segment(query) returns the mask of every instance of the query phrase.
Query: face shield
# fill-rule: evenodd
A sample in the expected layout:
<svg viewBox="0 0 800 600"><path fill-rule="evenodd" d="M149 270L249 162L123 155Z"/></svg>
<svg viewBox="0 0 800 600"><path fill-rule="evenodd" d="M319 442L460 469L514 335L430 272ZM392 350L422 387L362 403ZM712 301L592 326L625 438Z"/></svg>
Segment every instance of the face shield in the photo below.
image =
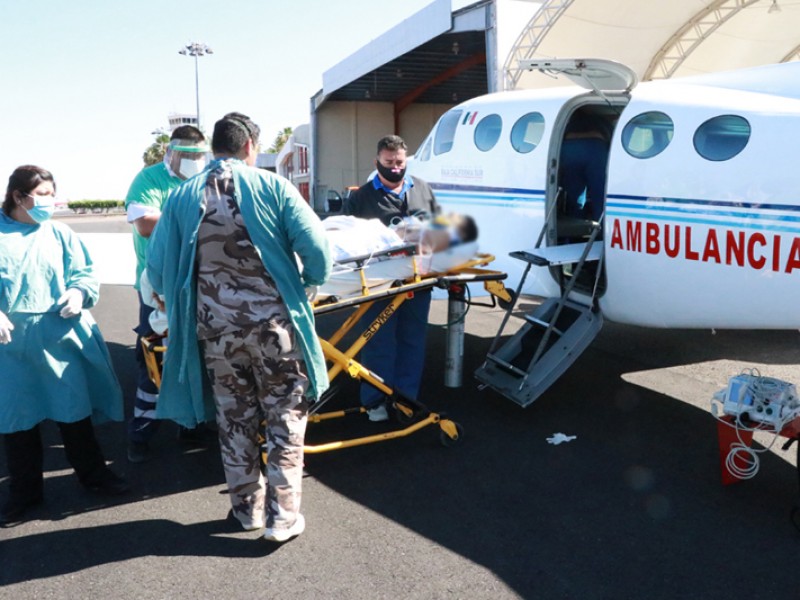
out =
<svg viewBox="0 0 800 600"><path fill-rule="evenodd" d="M165 162L174 175L185 180L201 172L205 167L207 163L208 146L205 142L199 143L179 139L170 141L165 158Z"/></svg>

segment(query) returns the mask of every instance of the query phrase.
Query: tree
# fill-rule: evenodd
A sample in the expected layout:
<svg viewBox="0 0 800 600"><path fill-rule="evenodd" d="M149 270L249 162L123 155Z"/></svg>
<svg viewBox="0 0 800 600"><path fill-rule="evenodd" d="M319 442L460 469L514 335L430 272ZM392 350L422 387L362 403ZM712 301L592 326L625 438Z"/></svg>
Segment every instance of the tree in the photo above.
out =
<svg viewBox="0 0 800 600"><path fill-rule="evenodd" d="M165 133L157 133L155 140L145 151L143 155L143 160L146 166L150 166L161 162L163 159L170 141L170 136Z"/></svg>
<svg viewBox="0 0 800 600"><path fill-rule="evenodd" d="M274 140L271 147L267 151L267 153L275 154L279 153L288 140L292 134L294 130L290 127L285 127L283 130L279 131Z"/></svg>

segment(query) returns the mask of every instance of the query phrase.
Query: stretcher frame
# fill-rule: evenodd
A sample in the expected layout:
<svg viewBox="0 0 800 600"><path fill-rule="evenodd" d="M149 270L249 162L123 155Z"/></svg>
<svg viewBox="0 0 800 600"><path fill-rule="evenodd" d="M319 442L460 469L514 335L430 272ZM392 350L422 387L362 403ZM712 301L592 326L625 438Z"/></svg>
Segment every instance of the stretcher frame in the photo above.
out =
<svg viewBox="0 0 800 600"><path fill-rule="evenodd" d="M431 425L439 425L441 443L448 447L462 440L463 427L443 414L432 411L419 400L410 398L390 388L380 376L356 360L356 356L405 301L413 297L415 293L438 288L463 291L467 283L482 282L494 301L495 296L502 302L509 302L512 298L501 282L508 274L484 268L496 258L489 254L480 254L445 273L430 273L420 276L414 260L414 276L386 290L372 292L368 289L364 268L369 261L380 254L352 258L342 262L355 263L361 279L361 295L340 300L328 301L314 305L314 315L321 315L351 308L355 309L338 329L327 339L319 338L326 361L330 364L328 375L330 383L344 373L375 387L388 398L388 404L401 428L378 434L314 445L306 445L304 451L311 454L320 453L390 440L405 437ZM324 397L311 408L308 419L311 424L366 413L367 409L361 406L323 413L319 412L330 398ZM345 350L340 350L337 346L361 321L365 313L378 301L391 300L376 317ZM411 245L399 249L389 250L384 253L393 256L405 253L414 254L416 246Z"/></svg>
<svg viewBox="0 0 800 600"><path fill-rule="evenodd" d="M377 256L414 255L415 246L410 245L367 256L355 257L343 262L354 262L361 278L361 295L339 300L333 296L313 305L314 316L350 309L355 309L328 339L318 338L326 361L329 365L328 378L331 383L343 373L374 386L389 398L388 404L401 428L377 434L313 445L304 445L304 453L314 454L391 440L407 436L431 425L439 425L441 444L451 446L462 440L464 428L441 413L432 411L421 402L394 391L380 376L357 361L355 357L404 302L413 297L415 293L430 290L435 287L448 290L452 293L461 294L468 283L483 283L493 302L488 306L494 306L496 297L501 304L510 303L512 297L501 281L508 277L506 273L484 268L496 258L490 254L480 254L445 273L419 274L415 264L414 276L388 289L376 292L369 291L364 273L367 263ZM162 336L141 337L141 343L149 377L160 389L163 354L166 350ZM313 424L364 413L368 410L362 406L322 413L321 409L336 393L325 394L309 411L308 422ZM389 303L348 348L341 350L336 347L361 320L363 316L375 303L390 298Z"/></svg>
<svg viewBox="0 0 800 600"><path fill-rule="evenodd" d="M140 341L147 371L150 379L160 390L161 382L161 372L163 357L167 347L163 343L164 337L154 333L154 335L145 337L145 336L140 337Z"/></svg>

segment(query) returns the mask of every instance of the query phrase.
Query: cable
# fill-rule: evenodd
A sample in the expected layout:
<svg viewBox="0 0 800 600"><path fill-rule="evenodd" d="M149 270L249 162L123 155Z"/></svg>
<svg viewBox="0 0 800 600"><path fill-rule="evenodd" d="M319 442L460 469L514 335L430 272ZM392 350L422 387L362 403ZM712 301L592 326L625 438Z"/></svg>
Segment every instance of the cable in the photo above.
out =
<svg viewBox="0 0 800 600"><path fill-rule="evenodd" d="M797 398L792 385L777 379L762 376L756 367L744 370L735 378L747 377L746 390L740 391L738 395L735 412L730 407L728 413L722 412L728 416L736 416L733 424L718 415L714 401L730 405L729 396L732 386L715 394L712 400L712 416L727 426L735 428L738 442L731 445L730 450L725 461L726 468L730 474L739 479L751 479L758 473L760 466L759 454L770 451L784 427L798 416ZM742 417L748 414L744 408L768 405L771 401L779 405L780 409L773 423L760 423L750 426L742 421ZM762 431L772 431L774 435L769 445L759 450L752 448L742 440L741 431L751 432ZM746 397L750 401L745 405ZM788 408L784 413L783 408ZM780 402L775 401L779 398Z"/></svg>
<svg viewBox="0 0 800 600"><path fill-rule="evenodd" d="M726 458L725 466L730 474L740 479L751 479L756 475L760 467L759 458L756 452L749 447L742 444L733 444ZM740 468L737 463L737 458L745 462L745 466Z"/></svg>
<svg viewBox="0 0 800 600"><path fill-rule="evenodd" d="M715 417L726 425L735 429L738 442L731 445L730 450L726 458L725 465L730 474L740 479L751 479L758 473L760 466L759 454L770 451L780 434L780 429L774 429L770 426L748 426L743 423L738 415L733 424L716 416ZM742 440L741 431L751 432L764 431L773 431L774 435L769 445L759 450L753 448ZM741 467L739 463L744 463Z"/></svg>
<svg viewBox="0 0 800 600"><path fill-rule="evenodd" d="M465 290L465 309L461 316L452 321L441 324L431 323L427 320L426 323L429 327L446 329L461 322L465 321L467 315L470 309L471 292L469 286L465 284L464 286Z"/></svg>

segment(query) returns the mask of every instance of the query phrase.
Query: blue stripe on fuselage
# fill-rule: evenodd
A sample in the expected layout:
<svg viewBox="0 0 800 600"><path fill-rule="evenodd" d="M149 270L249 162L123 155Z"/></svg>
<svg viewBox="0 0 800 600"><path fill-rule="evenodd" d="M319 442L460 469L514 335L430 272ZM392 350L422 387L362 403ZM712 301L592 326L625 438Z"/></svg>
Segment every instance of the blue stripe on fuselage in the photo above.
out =
<svg viewBox="0 0 800 600"><path fill-rule="evenodd" d="M651 197L613 194L607 197L607 215L612 216L659 221L681 222L776 231L800 232L800 205L771 204L710 200ZM442 204L459 203L467 205L498 207L509 206L518 207L544 204L545 190L538 189L431 183L437 198Z"/></svg>
<svg viewBox="0 0 800 600"><path fill-rule="evenodd" d="M430 184L436 195L437 201L444 204L453 203L459 203L474 206L484 206L499 207L508 206L521 207L544 204L544 190L468 185L438 184Z"/></svg>
<svg viewBox="0 0 800 600"><path fill-rule="evenodd" d="M608 216L686 223L693 223L717 226L734 227L796 233L800 232L800 206L686 199L641 197L614 195L608 197L606 205ZM788 212L799 214L784 214Z"/></svg>

